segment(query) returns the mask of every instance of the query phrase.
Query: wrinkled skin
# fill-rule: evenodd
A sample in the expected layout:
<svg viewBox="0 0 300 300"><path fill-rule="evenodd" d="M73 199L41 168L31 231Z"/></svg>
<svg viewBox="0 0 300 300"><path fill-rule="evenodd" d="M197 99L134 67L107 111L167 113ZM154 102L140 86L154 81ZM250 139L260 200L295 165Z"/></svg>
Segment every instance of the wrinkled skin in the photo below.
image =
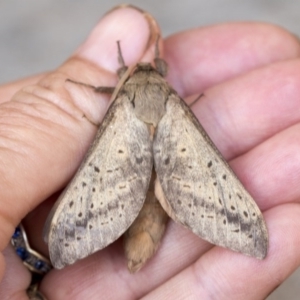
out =
<svg viewBox="0 0 300 300"><path fill-rule="evenodd" d="M300 108L300 45L296 37L282 29L272 25L257 23L231 23L195 29L176 34L160 42L161 52L169 65L168 81L189 104L203 91L204 96L191 107L210 136L256 201L264 213L270 236L269 254L263 262L208 244L174 222L170 222L158 253L138 274L132 275L127 270L121 242L117 242L105 249L61 271L51 270L41 282L40 289L49 300L72 299L94 299L99 295L106 299L263 299L293 272L299 266L300 222ZM123 53L126 64L131 65L141 60L148 61L153 57L153 46L146 48L149 35L149 25L141 12L132 8L122 8L111 12L102 19L85 42L66 63L54 71L0 86L0 178L1 188L0 211L0 299L27 299L25 291L29 284L30 274L14 253L9 243L15 227L26 215L25 225L33 248L47 255L47 250L41 236L44 221L59 191L70 179L78 167L86 151L107 108L108 96L94 93L91 89L66 82L67 78L97 86L114 86L117 81L116 70L118 66L115 41L121 40Z"/></svg>

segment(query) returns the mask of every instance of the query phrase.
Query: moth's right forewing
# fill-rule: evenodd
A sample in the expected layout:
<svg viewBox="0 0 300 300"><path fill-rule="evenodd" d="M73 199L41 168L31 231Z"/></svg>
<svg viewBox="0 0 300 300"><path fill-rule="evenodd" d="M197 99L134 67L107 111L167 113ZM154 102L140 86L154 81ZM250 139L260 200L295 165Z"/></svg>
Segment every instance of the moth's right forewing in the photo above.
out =
<svg viewBox="0 0 300 300"><path fill-rule="evenodd" d="M166 107L166 113L158 125L153 143L155 169L157 173L156 194L162 205L173 219L181 223L192 230L197 235L212 243L259 258L264 258L267 252L268 242L267 229L261 213L255 202L237 178L205 132L201 125L187 106L175 93L169 95Z"/></svg>
<svg viewBox="0 0 300 300"><path fill-rule="evenodd" d="M132 104L126 95L120 95L114 102L108 111L92 145L78 171L58 201L50 215L45 232L45 238L48 242L51 261L56 268L61 268L89 255L107 246L123 234L136 218L144 202L150 179L153 164L152 151L152 144L147 126L135 116Z"/></svg>

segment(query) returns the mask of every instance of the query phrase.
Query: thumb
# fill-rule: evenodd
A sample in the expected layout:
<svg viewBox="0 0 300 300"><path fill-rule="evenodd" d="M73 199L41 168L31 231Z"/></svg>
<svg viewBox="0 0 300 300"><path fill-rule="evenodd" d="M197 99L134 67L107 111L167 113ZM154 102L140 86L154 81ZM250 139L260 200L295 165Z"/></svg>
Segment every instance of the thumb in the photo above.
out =
<svg viewBox="0 0 300 300"><path fill-rule="evenodd" d="M151 55L152 51L153 37L158 31L156 23L150 16L135 8L127 6L121 6L105 15L91 33L88 38L68 61L56 70L48 74L36 84L22 88L11 100L0 104L0 156L1 160L0 171L1 196L0 201L0 246L2 251L7 245L15 227L27 213L56 191L62 188L74 173L83 157L97 130L95 124L99 124L102 119L107 107L108 100L107 96L96 94L90 89L66 81L67 78L97 86L114 86L117 81L115 73L118 66L116 41L120 39L125 63L129 65Z"/></svg>

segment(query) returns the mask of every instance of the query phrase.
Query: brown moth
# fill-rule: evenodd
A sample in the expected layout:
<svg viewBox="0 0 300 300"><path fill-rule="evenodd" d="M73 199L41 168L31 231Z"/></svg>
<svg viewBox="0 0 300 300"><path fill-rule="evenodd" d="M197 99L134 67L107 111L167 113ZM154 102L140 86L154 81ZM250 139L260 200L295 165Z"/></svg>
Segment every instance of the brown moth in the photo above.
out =
<svg viewBox="0 0 300 300"><path fill-rule="evenodd" d="M165 229L168 214L172 219L193 231L198 236L216 245L224 247L261 259L266 257L268 245L268 233L263 217L254 200L239 181L190 109L163 77L167 74L167 63L158 56L158 42L156 48L155 68L149 63L138 63L130 76L122 57L120 47L118 42L120 68L118 74L123 74L121 86L115 90L110 106L91 146L79 169L52 209L45 226L44 237L49 246L50 257L54 267L59 269L102 249L116 240L125 232L125 252L127 257L129 271L136 272L155 253ZM97 92L114 91L110 88L94 88Z"/></svg>

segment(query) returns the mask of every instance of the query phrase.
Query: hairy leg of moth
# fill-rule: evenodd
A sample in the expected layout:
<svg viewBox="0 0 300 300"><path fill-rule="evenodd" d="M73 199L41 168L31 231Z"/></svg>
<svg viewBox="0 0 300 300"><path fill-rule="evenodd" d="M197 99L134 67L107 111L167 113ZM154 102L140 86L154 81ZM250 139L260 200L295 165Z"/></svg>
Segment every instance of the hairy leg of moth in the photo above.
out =
<svg viewBox="0 0 300 300"><path fill-rule="evenodd" d="M204 96L203 92L202 94L201 94L194 100L193 101L193 102L188 105L190 109L195 103L197 103L200 98Z"/></svg>
<svg viewBox="0 0 300 300"><path fill-rule="evenodd" d="M116 87L105 87L99 86L101 87L96 87L92 85L76 81L69 79L68 79L65 81L71 82L75 84L82 85L86 87L94 89L95 92L103 93L108 94L112 94L114 92L115 88Z"/></svg>
<svg viewBox="0 0 300 300"><path fill-rule="evenodd" d="M154 192L154 181L156 174L153 172L151 181L144 205L137 218L124 235L124 243L125 253L128 264L128 268L131 273L137 272L154 254L158 247L165 230L168 219L168 216L156 198Z"/></svg>
<svg viewBox="0 0 300 300"><path fill-rule="evenodd" d="M75 84L81 85L90 88L92 88L95 92L100 93L109 94L113 94L116 90L119 87L114 87L98 86L98 87L85 83L76 81L74 80L68 79L65 81L71 82ZM117 71L117 72L119 79L121 79L128 69L128 68L125 64L122 54L121 50L120 43L121 42L117 41L118 53L118 61L120 65L120 66Z"/></svg>

